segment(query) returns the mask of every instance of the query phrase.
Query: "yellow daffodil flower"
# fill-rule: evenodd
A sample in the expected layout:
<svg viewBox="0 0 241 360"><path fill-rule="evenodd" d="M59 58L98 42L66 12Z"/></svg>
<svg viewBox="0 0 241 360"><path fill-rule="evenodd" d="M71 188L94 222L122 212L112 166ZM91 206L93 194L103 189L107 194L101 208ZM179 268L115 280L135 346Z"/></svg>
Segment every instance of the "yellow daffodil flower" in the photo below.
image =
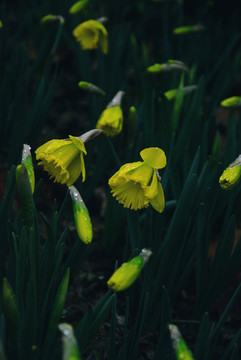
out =
<svg viewBox="0 0 241 360"><path fill-rule="evenodd" d="M73 30L73 34L76 39L80 44L83 50L88 50L97 49L100 44L101 49L104 54L108 54L108 35L107 31L105 27L100 21L94 20L89 20L84 22L79 25Z"/></svg>
<svg viewBox="0 0 241 360"><path fill-rule="evenodd" d="M164 151L157 147L145 148L139 153L143 161L128 163L122 166L109 180L109 184L113 196L116 197L117 201L124 205L125 208L129 208L135 210L141 209L147 207L150 203L155 210L161 213L164 209L165 205L165 200L162 186L159 180L159 176L157 170L166 167L166 157Z"/></svg>
<svg viewBox="0 0 241 360"><path fill-rule="evenodd" d="M219 179L219 183L222 189L227 190L231 189L236 186L239 182L241 177L241 155L239 155L239 157L224 170L220 178Z"/></svg>
<svg viewBox="0 0 241 360"><path fill-rule="evenodd" d="M152 253L150 250L144 248L139 255L135 257L131 260L128 262L122 264L114 273L110 278L107 283L108 287L114 290L115 291L121 291L125 290L133 284L140 274L141 271L145 264L149 259Z"/></svg>
<svg viewBox="0 0 241 360"><path fill-rule="evenodd" d="M88 210L81 196L75 187L73 185L69 187L69 189L70 195L72 199L73 203L73 209L76 228L79 238L86 244L88 244L92 242L93 234L92 226Z"/></svg>
<svg viewBox="0 0 241 360"><path fill-rule="evenodd" d="M121 101L124 94L124 92L123 91L119 91L112 100L107 106L105 110L101 113L99 120L97 121L96 128L99 129L103 130L108 136L112 137L117 135L122 131L123 125L123 114L120 104L121 106Z"/></svg>
<svg viewBox="0 0 241 360"><path fill-rule="evenodd" d="M85 168L84 159L83 155L87 153L85 147L84 142L80 138L69 135L69 139L65 139L61 140L57 139L51 140L41 146L35 151L36 155L36 159L40 161L39 165L44 165L44 170L48 172L51 178L54 178L54 181L64 185L71 186L75 182L82 172L82 181L86 180L85 179Z"/></svg>

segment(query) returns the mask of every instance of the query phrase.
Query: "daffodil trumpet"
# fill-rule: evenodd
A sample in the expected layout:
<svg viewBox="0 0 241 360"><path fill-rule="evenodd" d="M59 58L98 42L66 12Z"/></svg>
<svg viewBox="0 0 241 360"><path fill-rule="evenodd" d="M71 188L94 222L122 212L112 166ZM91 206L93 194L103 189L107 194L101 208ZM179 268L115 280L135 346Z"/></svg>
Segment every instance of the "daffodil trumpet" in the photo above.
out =
<svg viewBox="0 0 241 360"><path fill-rule="evenodd" d="M152 253L149 249L143 248L138 256L134 257L133 259L128 262L122 264L114 273L107 282L108 287L115 291L121 291L125 290L131 286L139 276L144 266L148 261Z"/></svg>
<svg viewBox="0 0 241 360"><path fill-rule="evenodd" d="M158 212L163 212L165 205L165 201L164 194L157 169L163 169L166 165L166 157L164 152L161 148L154 147L144 149L140 153L140 155L143 160L123 165L109 180L109 185L113 196L116 197L117 201L125 207L134 210L142 209L150 205Z"/></svg>

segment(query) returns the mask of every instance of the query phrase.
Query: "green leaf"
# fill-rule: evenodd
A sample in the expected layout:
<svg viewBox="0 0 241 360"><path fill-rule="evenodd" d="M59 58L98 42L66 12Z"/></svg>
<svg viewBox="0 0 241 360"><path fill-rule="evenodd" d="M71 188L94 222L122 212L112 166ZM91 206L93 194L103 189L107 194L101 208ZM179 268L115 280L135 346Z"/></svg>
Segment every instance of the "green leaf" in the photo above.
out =
<svg viewBox="0 0 241 360"><path fill-rule="evenodd" d="M3 292L2 297L3 313L5 317L6 321L7 330L9 338L14 342L17 342L19 335L20 316L16 300L16 297L14 292L12 288L8 282L6 278L4 278L3 281Z"/></svg>
<svg viewBox="0 0 241 360"><path fill-rule="evenodd" d="M54 331L61 316L63 309L66 297L69 281L69 279L70 269L68 268L59 287L54 303L52 312L49 323L48 332L50 332L50 333Z"/></svg>

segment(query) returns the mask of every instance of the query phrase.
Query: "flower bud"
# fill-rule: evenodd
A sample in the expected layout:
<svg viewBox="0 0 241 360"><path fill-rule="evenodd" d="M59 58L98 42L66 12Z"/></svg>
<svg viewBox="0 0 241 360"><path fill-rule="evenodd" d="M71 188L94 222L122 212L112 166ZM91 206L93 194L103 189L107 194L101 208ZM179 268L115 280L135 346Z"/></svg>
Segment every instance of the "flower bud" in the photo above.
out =
<svg viewBox="0 0 241 360"><path fill-rule="evenodd" d="M239 157L224 170L220 178L219 177L219 182L222 189L227 190L231 189L236 186L239 182L241 177L241 155L239 155Z"/></svg>
<svg viewBox="0 0 241 360"><path fill-rule="evenodd" d="M220 106L227 107L234 107L241 106L241 97L239 96L234 96L223 100L220 104L222 105Z"/></svg>
<svg viewBox="0 0 241 360"><path fill-rule="evenodd" d="M32 193L34 192L35 184L35 177L33 165L31 154L31 148L29 145L25 144L23 146L22 156L22 160L21 163L23 163L26 167L29 178L30 183L31 187Z"/></svg>
<svg viewBox="0 0 241 360"><path fill-rule="evenodd" d="M62 24L64 24L65 20L62 15L56 15L48 14L41 18L40 22L45 25L46 24L58 21Z"/></svg>
<svg viewBox="0 0 241 360"><path fill-rule="evenodd" d="M184 340L183 339L181 334L177 326L173 325L168 325L171 337L171 339L173 347L176 357L177 360L194 360L194 358L191 352L188 348Z"/></svg>
<svg viewBox="0 0 241 360"><path fill-rule="evenodd" d="M173 34L177 35L181 35L190 33L197 32L205 30L205 28L202 24L199 24L191 26L186 26L178 27L174 29L173 30Z"/></svg>
<svg viewBox="0 0 241 360"><path fill-rule="evenodd" d="M120 268L118 268L110 278L107 283L108 287L116 291L121 291L125 290L133 284L140 274L141 271L145 264L149 259L152 253L150 250L144 248L139 255L135 257L131 260L128 262L122 264Z"/></svg>
<svg viewBox="0 0 241 360"><path fill-rule="evenodd" d="M171 101L172 100L176 97L178 89L173 89L166 91L164 94L167 99L167 100ZM197 88L197 86L195 85L191 85L183 87L183 94L184 96L196 90ZM161 98L158 99L161 101Z"/></svg>
<svg viewBox="0 0 241 360"><path fill-rule="evenodd" d="M152 65L147 68L147 72L152 73L169 72L177 70L180 71L188 71L188 69L183 62L174 60L168 60L168 62L167 63L159 64L157 63Z"/></svg>
<svg viewBox="0 0 241 360"><path fill-rule="evenodd" d="M69 324L65 323L62 323L58 325L58 327L62 334L63 350L63 360L81 360L81 356L79 351L78 346L76 339L74 335L73 327Z"/></svg>
<svg viewBox="0 0 241 360"><path fill-rule="evenodd" d="M105 94L105 92L101 89L95 85L91 83L83 81L80 81L78 84L79 87L84 90L88 91L92 93L99 94L104 96Z"/></svg>
<svg viewBox="0 0 241 360"><path fill-rule="evenodd" d="M73 185L69 187L70 195L72 199L73 203L73 209L76 228L79 238L86 244L92 243L93 233L91 221L88 210L82 198L76 188Z"/></svg>
<svg viewBox="0 0 241 360"><path fill-rule="evenodd" d="M90 0L80 0L75 3L70 7L69 12L72 15L74 15L81 12L88 4Z"/></svg>

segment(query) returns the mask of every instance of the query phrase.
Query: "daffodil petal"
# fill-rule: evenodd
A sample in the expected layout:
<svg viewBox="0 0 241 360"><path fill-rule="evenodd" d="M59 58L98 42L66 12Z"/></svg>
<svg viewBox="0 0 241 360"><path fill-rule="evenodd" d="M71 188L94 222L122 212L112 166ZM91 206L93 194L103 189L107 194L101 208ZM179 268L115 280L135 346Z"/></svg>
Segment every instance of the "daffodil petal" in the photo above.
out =
<svg viewBox="0 0 241 360"><path fill-rule="evenodd" d="M125 174L129 171L137 168L143 164L141 161L137 161L139 162L128 163L122 166L121 167L109 180L109 184L112 188L113 187L117 185L118 185L119 181L120 178L125 176Z"/></svg>
<svg viewBox="0 0 241 360"><path fill-rule="evenodd" d="M157 185L158 192L157 195L152 199L150 201L151 206L157 211L161 213L164 211L165 205L165 199L163 189L161 184L158 180Z"/></svg>
<svg viewBox="0 0 241 360"><path fill-rule="evenodd" d="M140 152L140 155L144 162L148 164L150 166L156 169L160 169L165 167L166 165L166 156L163 150L157 147L151 147L145 149Z"/></svg>
<svg viewBox="0 0 241 360"><path fill-rule="evenodd" d="M153 170L151 182L150 186L146 186L148 187L145 189L145 193L146 197L148 197L150 199L156 198L155 197L158 193L158 181L157 177L156 172L157 171Z"/></svg>

